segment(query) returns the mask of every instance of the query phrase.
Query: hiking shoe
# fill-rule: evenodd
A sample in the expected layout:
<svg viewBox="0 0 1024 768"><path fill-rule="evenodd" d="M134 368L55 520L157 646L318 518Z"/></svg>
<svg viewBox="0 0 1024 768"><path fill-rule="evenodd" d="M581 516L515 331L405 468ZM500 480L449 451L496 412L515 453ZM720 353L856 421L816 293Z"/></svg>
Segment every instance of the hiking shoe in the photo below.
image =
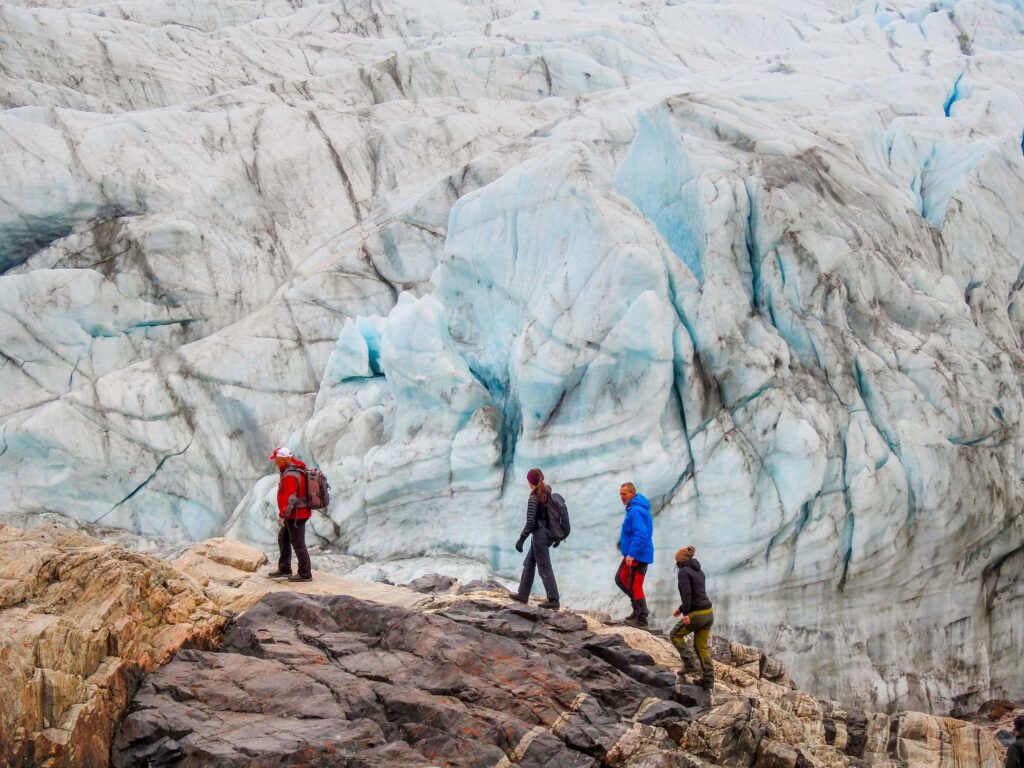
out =
<svg viewBox="0 0 1024 768"><path fill-rule="evenodd" d="M628 618L623 621L624 624L638 628L649 629L649 624L646 618L642 618L632 617L633 618Z"/></svg>
<svg viewBox="0 0 1024 768"><path fill-rule="evenodd" d="M546 600L540 603L539 603L538 607L547 609L558 610L560 606L559 601L555 600Z"/></svg>
<svg viewBox="0 0 1024 768"><path fill-rule="evenodd" d="M284 571L277 569L266 575L270 578L284 578L292 576L292 571Z"/></svg>
<svg viewBox="0 0 1024 768"><path fill-rule="evenodd" d="M290 582L308 582L312 581L312 576L289 575L288 580Z"/></svg>
<svg viewBox="0 0 1024 768"><path fill-rule="evenodd" d="M702 673L683 670L676 671L677 685L684 686L690 685L702 688L707 691L712 691L714 687L713 681L706 683L700 675Z"/></svg>
<svg viewBox="0 0 1024 768"><path fill-rule="evenodd" d="M529 598L528 596L522 596L517 593L510 593L510 599L516 602L523 604L528 604Z"/></svg>

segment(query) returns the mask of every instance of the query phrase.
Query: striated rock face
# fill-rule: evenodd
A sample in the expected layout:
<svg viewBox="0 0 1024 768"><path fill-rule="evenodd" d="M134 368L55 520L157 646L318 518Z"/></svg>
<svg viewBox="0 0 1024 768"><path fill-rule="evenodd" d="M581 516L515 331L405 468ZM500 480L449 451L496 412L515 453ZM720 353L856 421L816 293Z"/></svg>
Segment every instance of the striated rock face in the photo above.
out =
<svg viewBox="0 0 1024 768"><path fill-rule="evenodd" d="M27 532L0 525L0 766L105 766L114 729L142 673L163 663L184 646L207 647L218 637L226 619L192 579L154 558L125 551L79 533L58 528L42 528Z"/></svg>
<svg viewBox="0 0 1024 768"><path fill-rule="evenodd" d="M1005 700L990 700L983 703L977 711L964 716L966 720L981 725L992 732L1004 747L1008 747L1015 740L1013 723L1017 716L1024 715L1024 703L1010 701Z"/></svg>
<svg viewBox="0 0 1024 768"><path fill-rule="evenodd" d="M915 713L892 716L849 711L768 679L769 674L785 680L782 667L748 646L720 644L717 653L738 665L716 664L720 680L711 696L691 685L676 686L675 670L658 660L679 664L666 640L638 630L607 627L592 617L503 603L485 593L439 596L426 611L371 603L347 596L315 596L282 591L268 594L232 624L217 651L185 650L143 683L115 739L113 765L192 765L511 766L664 766L739 765L772 768L820 766L924 766L998 768L1003 751L991 734L964 722Z"/></svg>

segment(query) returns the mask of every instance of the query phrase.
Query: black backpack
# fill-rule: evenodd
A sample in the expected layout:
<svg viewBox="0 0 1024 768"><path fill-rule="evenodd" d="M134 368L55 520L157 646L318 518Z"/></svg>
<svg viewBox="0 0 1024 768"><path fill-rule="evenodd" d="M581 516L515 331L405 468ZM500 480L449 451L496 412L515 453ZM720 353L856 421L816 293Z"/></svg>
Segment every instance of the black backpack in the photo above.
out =
<svg viewBox="0 0 1024 768"><path fill-rule="evenodd" d="M549 498L546 507L548 521L547 528L553 540L560 542L569 536L571 529L567 507L564 499L560 494L552 493Z"/></svg>

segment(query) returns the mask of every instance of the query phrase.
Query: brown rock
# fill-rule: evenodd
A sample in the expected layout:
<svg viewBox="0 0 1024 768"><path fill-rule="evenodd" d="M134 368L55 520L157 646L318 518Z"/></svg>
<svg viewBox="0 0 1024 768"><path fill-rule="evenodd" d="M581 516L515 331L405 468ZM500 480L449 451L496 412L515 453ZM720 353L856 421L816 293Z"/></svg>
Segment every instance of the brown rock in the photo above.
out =
<svg viewBox="0 0 1024 768"><path fill-rule="evenodd" d="M756 647L742 644L735 642L730 643L731 661L732 666L741 667L751 663L759 663L761 656L761 650Z"/></svg>
<svg viewBox="0 0 1024 768"><path fill-rule="evenodd" d="M904 712L892 718L891 736L889 748L890 756L916 766L933 766L937 768L952 768L965 765L1001 765L1005 751L989 733L961 720L934 716L916 712Z"/></svg>
<svg viewBox="0 0 1024 768"><path fill-rule="evenodd" d="M155 558L127 552L65 528L47 527L26 532L0 525L0 702L0 765L106 766L113 730L143 673L168 660L182 645L209 645L218 635L225 621L195 582Z"/></svg>
<svg viewBox="0 0 1024 768"><path fill-rule="evenodd" d="M1003 699L985 701L979 707L978 714L993 722L998 721L1009 716L1013 716L1018 709L1018 707L1014 702Z"/></svg>
<svg viewBox="0 0 1024 768"><path fill-rule="evenodd" d="M223 538L213 538L203 542L190 550L190 552L203 557L213 562L247 573L255 573L258 568L268 563L268 558L266 554L259 550L237 541Z"/></svg>
<svg viewBox="0 0 1024 768"><path fill-rule="evenodd" d="M1002 768L1004 750L990 731L960 720L912 712L891 715L846 710L835 702L822 701L794 688L788 675L755 647L714 639L716 685L711 707L691 721L681 720L666 724L668 734L690 755L708 765L753 765L757 768L831 768L863 766L913 768ZM669 641L654 635L608 627L596 631L620 634L629 644L649 654L656 662L678 670L680 661ZM779 677L771 681L766 672Z"/></svg>
<svg viewBox="0 0 1024 768"><path fill-rule="evenodd" d="M299 583L269 579L266 574L271 571L266 554L257 549L240 542L223 539L212 539L196 545L169 564L191 577L203 587L207 596L217 604L221 610L231 614L240 614L271 592L284 591L315 595L347 595L379 603L412 608L430 603L430 597L405 587L349 579L314 570L312 581Z"/></svg>
<svg viewBox="0 0 1024 768"><path fill-rule="evenodd" d="M994 734L1004 748L1009 746L1014 740L1013 731L1013 723L1016 717L1024 714L1024 704L1003 699L987 701L981 704L976 712L964 719L979 725Z"/></svg>
<svg viewBox="0 0 1024 768"><path fill-rule="evenodd" d="M765 739L759 744L753 768L796 768L798 757L798 752L794 747L771 739Z"/></svg>
<svg viewBox="0 0 1024 768"><path fill-rule="evenodd" d="M143 674L163 664L184 645L172 664L147 679L131 716L120 725L119 765L182 759L186 752L202 764L221 764L229 751L238 765L252 764L252 755L319 765L336 765L342 752L363 766L419 766L457 759L466 764L541 766L623 765L632 768L751 766L758 768L1002 768L1003 750L990 732L962 721L916 713L882 714L853 711L795 690L784 668L754 647L714 638L716 683L712 694L673 684L680 657L667 639L642 630L604 624L600 617L512 604L503 588L455 589L428 597L413 590L315 573L313 582L297 584L270 580L264 553L236 542L213 540L195 546L171 565L62 529L39 529L28 533L0 527L0 765L107 765L112 734ZM244 612L217 653L207 653L229 613ZM358 607L341 594L370 602Z"/></svg>

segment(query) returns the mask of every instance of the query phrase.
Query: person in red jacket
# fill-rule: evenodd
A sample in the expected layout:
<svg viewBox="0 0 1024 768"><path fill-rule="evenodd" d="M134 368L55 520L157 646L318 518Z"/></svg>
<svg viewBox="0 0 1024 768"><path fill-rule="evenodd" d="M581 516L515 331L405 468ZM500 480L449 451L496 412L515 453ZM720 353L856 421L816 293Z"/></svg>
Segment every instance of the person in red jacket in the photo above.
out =
<svg viewBox="0 0 1024 768"><path fill-rule="evenodd" d="M286 578L293 582L312 581L310 559L305 543L305 525L311 514L308 504L306 465L298 459L285 447L278 447L268 457L275 463L281 476L278 484L277 499L279 514L279 524L278 541L280 554L277 569L268 575L272 578ZM298 575L292 575L291 556L294 549L298 567Z"/></svg>

